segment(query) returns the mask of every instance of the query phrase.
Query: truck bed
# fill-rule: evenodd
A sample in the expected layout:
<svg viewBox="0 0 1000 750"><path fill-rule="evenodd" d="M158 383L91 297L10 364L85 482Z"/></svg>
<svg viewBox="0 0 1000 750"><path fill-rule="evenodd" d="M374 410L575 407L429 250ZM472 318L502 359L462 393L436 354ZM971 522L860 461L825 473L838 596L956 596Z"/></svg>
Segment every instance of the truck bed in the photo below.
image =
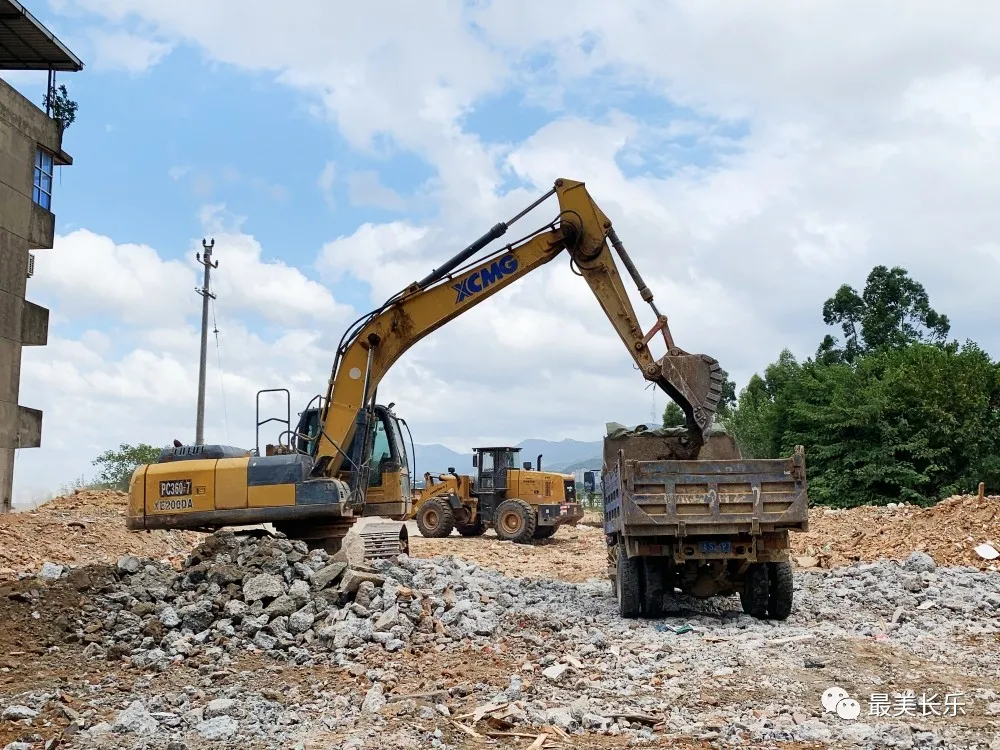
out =
<svg viewBox="0 0 1000 750"><path fill-rule="evenodd" d="M633 537L676 537L748 534L753 535L790 530L808 530L808 505L803 451L799 448L792 456L776 459L628 460L622 455L603 477L606 534Z"/></svg>

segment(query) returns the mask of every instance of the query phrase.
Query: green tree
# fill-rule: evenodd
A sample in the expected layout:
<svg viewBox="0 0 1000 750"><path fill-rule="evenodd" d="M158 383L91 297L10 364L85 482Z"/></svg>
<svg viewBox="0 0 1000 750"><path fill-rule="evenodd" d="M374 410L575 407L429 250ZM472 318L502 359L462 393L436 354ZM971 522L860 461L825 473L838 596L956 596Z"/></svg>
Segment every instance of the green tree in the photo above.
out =
<svg viewBox="0 0 1000 750"><path fill-rule="evenodd" d="M913 343L926 343L945 346L950 329L950 320L930 307L928 295L923 285L911 278L905 269L897 266L891 269L879 264L869 273L863 293L859 295L853 287L845 283L825 302L822 309L823 319L827 325L840 325L844 338L842 348L835 337L827 335L816 352L816 359L827 364L855 361L861 355L885 349L899 349Z"/></svg>
<svg viewBox="0 0 1000 750"><path fill-rule="evenodd" d="M93 460L92 464L101 468L97 478L97 483L101 486L122 491L127 491L131 477L136 468L142 464L155 463L159 456L161 449L145 444L134 446L126 444L120 444L118 451L110 450L106 451Z"/></svg>
<svg viewBox="0 0 1000 750"><path fill-rule="evenodd" d="M741 392L737 404L729 416L727 424L743 454L748 458L775 458L780 454L781 446L778 438L780 434L782 410L778 402L787 385L801 375L801 367L790 350L784 349L777 360L765 369L764 377L755 374Z"/></svg>
<svg viewBox="0 0 1000 750"><path fill-rule="evenodd" d="M69 98L66 86L62 84L46 92L43 98L43 105L51 112L52 116L60 125L64 131L75 121L78 104Z"/></svg>
<svg viewBox="0 0 1000 750"><path fill-rule="evenodd" d="M663 427L679 427L686 425L686 418L682 409L674 401L669 400L663 412Z"/></svg>
<svg viewBox="0 0 1000 750"><path fill-rule="evenodd" d="M855 365L807 363L800 377L790 382L776 402L779 450L785 455L798 443L806 446L810 496L818 503L845 506L903 501L926 505L950 494L971 491L980 480L992 488L998 487L998 408L1000 404L999 369L979 347L970 342L958 351L928 344L913 344L901 349L889 349L862 357Z"/></svg>
<svg viewBox="0 0 1000 750"><path fill-rule="evenodd" d="M720 370L723 377L722 393L716 413L718 419L727 420L731 417L732 409L737 402L736 383L730 379L727 370Z"/></svg>

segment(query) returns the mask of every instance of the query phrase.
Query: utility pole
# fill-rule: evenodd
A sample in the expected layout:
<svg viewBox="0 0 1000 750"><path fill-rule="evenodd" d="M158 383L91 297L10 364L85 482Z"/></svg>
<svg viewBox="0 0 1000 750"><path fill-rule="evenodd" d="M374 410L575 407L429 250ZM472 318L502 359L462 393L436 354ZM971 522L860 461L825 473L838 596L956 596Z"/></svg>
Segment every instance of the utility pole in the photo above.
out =
<svg viewBox="0 0 1000 750"><path fill-rule="evenodd" d="M203 299L201 329L200 355L196 431L195 445L204 445L204 416L207 349L207 330L209 306L209 299L215 299L216 295L210 291L210 269L218 267L218 260L213 264L211 259L214 242L214 238L209 243L202 239L204 254L196 253L197 260L204 266L204 283L202 288L196 288L196 292L201 295Z"/></svg>

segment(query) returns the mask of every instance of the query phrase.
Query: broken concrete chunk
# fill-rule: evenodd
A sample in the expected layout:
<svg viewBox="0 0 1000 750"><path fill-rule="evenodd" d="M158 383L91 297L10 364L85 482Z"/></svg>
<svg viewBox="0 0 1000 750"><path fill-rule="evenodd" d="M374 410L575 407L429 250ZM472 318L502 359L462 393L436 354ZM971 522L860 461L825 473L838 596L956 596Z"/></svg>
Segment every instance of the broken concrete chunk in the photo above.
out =
<svg viewBox="0 0 1000 750"><path fill-rule="evenodd" d="M344 574L339 587L340 591L348 594L357 592L362 583L366 581L370 582L376 586L381 586L385 581L384 577L378 574L361 571L353 568L348 568Z"/></svg>
<svg viewBox="0 0 1000 750"><path fill-rule="evenodd" d="M570 668L565 664L555 664L548 667L542 671L543 676L552 681L557 681L561 679L566 671Z"/></svg>
<svg viewBox="0 0 1000 750"><path fill-rule="evenodd" d="M332 562L313 574L311 581L312 588L317 591L325 588L335 582L347 568L347 562Z"/></svg>
<svg viewBox="0 0 1000 750"><path fill-rule="evenodd" d="M280 576L268 573L262 573L251 577L244 581L242 589L244 600L248 603L266 599L275 599L283 595L287 590L287 586Z"/></svg>

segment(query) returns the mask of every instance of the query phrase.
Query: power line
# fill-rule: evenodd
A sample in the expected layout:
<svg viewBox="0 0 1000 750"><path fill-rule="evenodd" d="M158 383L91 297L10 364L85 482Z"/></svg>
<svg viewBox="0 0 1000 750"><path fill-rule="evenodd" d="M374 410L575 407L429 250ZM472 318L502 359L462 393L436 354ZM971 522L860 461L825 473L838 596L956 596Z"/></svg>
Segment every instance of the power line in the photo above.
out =
<svg viewBox="0 0 1000 750"><path fill-rule="evenodd" d="M227 443L231 443L231 439L229 430L225 391L224 388L223 369L221 357L221 347L219 337L219 331L217 327L215 299L212 302L213 331L217 347L217 355L219 366L219 374L220 388L222 396L222 401L227 439Z"/></svg>

